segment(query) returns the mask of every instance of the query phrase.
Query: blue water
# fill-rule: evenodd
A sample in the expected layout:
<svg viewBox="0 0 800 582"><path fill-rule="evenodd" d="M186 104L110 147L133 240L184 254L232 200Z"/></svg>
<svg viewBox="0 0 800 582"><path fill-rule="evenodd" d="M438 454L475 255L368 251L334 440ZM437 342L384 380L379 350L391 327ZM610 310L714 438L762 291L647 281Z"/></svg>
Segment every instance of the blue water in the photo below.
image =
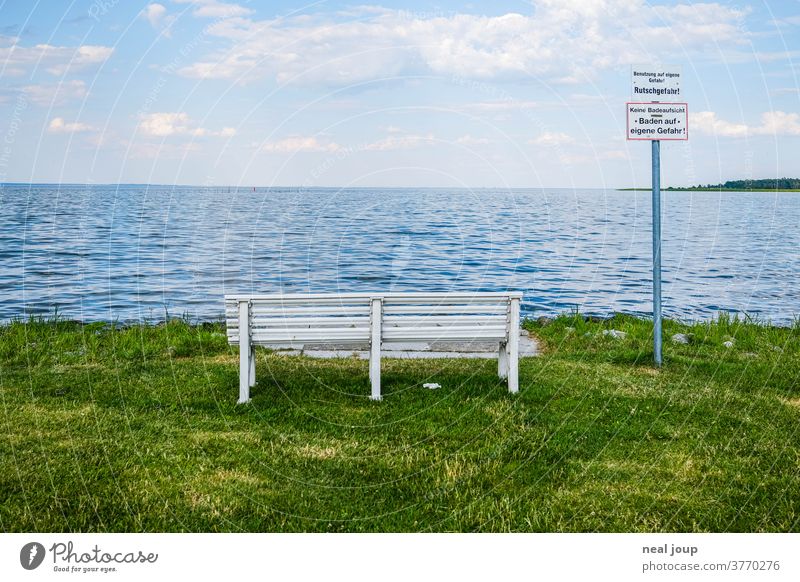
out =
<svg viewBox="0 0 800 582"><path fill-rule="evenodd" d="M0 188L0 320L55 312L69 319L135 321L187 315L193 319L220 319L223 311L222 295L233 292L290 292L523 290L525 314L546 315L574 309L601 315L617 312L647 314L651 308L650 192L620 192L612 190L394 189L257 189L139 186L6 185ZM800 311L800 193L665 192L663 204L664 314L683 319L705 319L721 311L744 312L778 324L789 324Z"/></svg>

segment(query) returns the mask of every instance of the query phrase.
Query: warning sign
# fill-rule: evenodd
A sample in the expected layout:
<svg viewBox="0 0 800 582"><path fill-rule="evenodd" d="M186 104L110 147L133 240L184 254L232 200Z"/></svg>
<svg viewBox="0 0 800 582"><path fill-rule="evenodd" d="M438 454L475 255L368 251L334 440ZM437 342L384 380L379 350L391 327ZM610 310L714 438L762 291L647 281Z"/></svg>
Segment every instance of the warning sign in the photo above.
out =
<svg viewBox="0 0 800 582"><path fill-rule="evenodd" d="M636 100L661 101L678 101L681 97L681 67L677 65L633 65L632 70L632 99Z"/></svg>
<svg viewBox="0 0 800 582"><path fill-rule="evenodd" d="M688 140L688 108L687 103L648 103L630 102L625 104L627 109L627 140Z"/></svg>

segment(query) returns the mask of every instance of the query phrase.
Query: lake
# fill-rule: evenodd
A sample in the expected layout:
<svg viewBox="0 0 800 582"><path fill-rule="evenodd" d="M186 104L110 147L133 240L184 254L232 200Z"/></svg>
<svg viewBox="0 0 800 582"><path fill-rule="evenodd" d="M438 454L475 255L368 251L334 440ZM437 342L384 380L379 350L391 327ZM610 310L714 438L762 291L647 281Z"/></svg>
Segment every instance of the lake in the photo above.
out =
<svg viewBox="0 0 800 582"><path fill-rule="evenodd" d="M220 319L223 313L222 294L237 292L472 291L523 290L523 313L538 316L573 310L600 315L621 312L646 315L651 309L651 193L593 189L336 189L180 187L125 185L6 185L0 188L0 320L51 314L84 321L157 321L169 316L187 316L193 320ZM688 320L707 319L722 311L745 313L778 324L790 324L800 310L800 193L663 192L663 292L665 316Z"/></svg>

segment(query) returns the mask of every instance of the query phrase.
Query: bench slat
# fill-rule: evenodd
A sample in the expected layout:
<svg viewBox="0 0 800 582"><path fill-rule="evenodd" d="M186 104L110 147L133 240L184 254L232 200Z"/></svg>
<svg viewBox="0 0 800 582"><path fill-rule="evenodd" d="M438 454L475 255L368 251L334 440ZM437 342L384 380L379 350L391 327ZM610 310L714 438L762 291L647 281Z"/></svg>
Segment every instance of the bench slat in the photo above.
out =
<svg viewBox="0 0 800 582"><path fill-rule="evenodd" d="M420 321L404 323L387 324L383 325L383 329L388 330L415 329L427 329L431 330L442 329L465 329L463 330L490 328L506 329L505 322L495 320L478 323L470 321L455 322L451 323L446 321L435 323L428 321ZM369 320L359 325L344 325L333 323L309 325L295 325L279 324L268 326L252 324L252 330L267 333L274 331L318 329L322 332L332 332L338 329L365 329L369 327ZM235 331L238 326L231 326L231 332Z"/></svg>
<svg viewBox="0 0 800 582"><path fill-rule="evenodd" d="M475 297L453 298L449 297L433 298L428 300L414 297L399 297L395 298L388 298L384 300L384 306L410 305L427 306L471 305L486 305L488 306L507 305L509 301L507 297Z"/></svg>
<svg viewBox="0 0 800 582"><path fill-rule="evenodd" d="M364 305L369 306L369 297L362 297L351 299L343 298L339 296L331 296L308 299L302 297L298 298L275 296L277 297L253 298L249 299L253 306L292 306L303 305L307 306L336 305L346 306L353 305ZM238 302L226 302L229 304L235 304ZM249 300L245 296L242 300Z"/></svg>
<svg viewBox="0 0 800 582"><path fill-rule="evenodd" d="M494 329L488 328L474 329L469 330L454 328L449 329L441 328L437 328L435 332L421 328L416 329L386 330L383 335L383 341L395 341L399 340L410 341L430 341L453 340L490 339L500 341L506 337L506 333L505 328Z"/></svg>
<svg viewBox="0 0 800 582"><path fill-rule="evenodd" d="M256 344L264 343L301 342L316 342L325 343L346 340L361 341L365 342L369 341L369 328L357 329L319 329L310 328L303 330L276 330L268 331L254 330L252 334L252 341Z"/></svg>
<svg viewBox="0 0 800 582"><path fill-rule="evenodd" d="M486 306L465 305L461 306L394 306L388 305L384 307L384 316L411 314L422 315L449 315L470 314L505 315L507 311L506 305ZM276 317L291 316L315 315L368 316L368 310L363 308L355 308L351 309L334 307L280 308L267 309L253 306L250 313L254 316L272 316ZM226 319L233 319L238 317L238 312L231 310L226 310Z"/></svg>
<svg viewBox="0 0 800 582"><path fill-rule="evenodd" d="M251 324L255 327L288 327L311 326L330 326L332 325L341 327L369 325L369 316L359 317L287 317L289 318L261 317L256 316L251 318Z"/></svg>
<svg viewBox="0 0 800 582"><path fill-rule="evenodd" d="M506 321L506 314L499 314L495 315L471 315L467 316L457 315L390 315L382 317L384 326L400 326L426 324L450 324L454 325L461 324L471 325L495 324L504 324Z"/></svg>
<svg viewBox="0 0 800 582"><path fill-rule="evenodd" d="M396 292L388 292L324 294L304 294L300 293L288 294L225 294L225 302L237 302L241 300L265 301L274 300L301 300L306 302L317 299L333 299L342 300L369 299L377 297L387 300L410 298L414 300L424 301L428 300L437 301L443 298L451 299L512 298L522 298L522 293L515 291L508 291L504 292L442 292L438 293Z"/></svg>
<svg viewBox="0 0 800 582"><path fill-rule="evenodd" d="M477 333L505 333L508 328L504 325L484 325L478 326L456 325L442 325L438 326L414 326L392 327L384 327L384 332L386 337L395 334L401 334L406 332L423 333L427 333L434 337L440 332Z"/></svg>
<svg viewBox="0 0 800 582"><path fill-rule="evenodd" d="M507 314L507 308L505 304L487 306L473 305L452 305L430 306L393 305L384 304L384 315L413 314L428 315L453 314Z"/></svg>
<svg viewBox="0 0 800 582"><path fill-rule="evenodd" d="M288 307L284 308L280 307L263 307L259 305L253 305L251 308L251 315L277 316L280 317L286 316L327 314L334 315L363 315L368 317L369 312L368 305L364 306L322 307ZM231 318L238 317L238 311L235 309L226 309L226 317Z"/></svg>
<svg viewBox="0 0 800 582"><path fill-rule="evenodd" d="M287 327L259 328L251 327L251 335L259 334L263 336L274 335L278 336L285 333L316 333L320 335L342 333L346 335L355 335L366 332L370 326L350 327L352 326L326 327L319 327L299 326L297 327Z"/></svg>
<svg viewBox="0 0 800 582"><path fill-rule="evenodd" d="M360 328L369 326L369 319L323 318L304 318L270 319L266 320L257 318L251 318L250 323L251 327L255 329L281 329L319 327L330 328L330 327L343 328ZM231 328L238 328L238 320L229 320L227 326Z"/></svg>

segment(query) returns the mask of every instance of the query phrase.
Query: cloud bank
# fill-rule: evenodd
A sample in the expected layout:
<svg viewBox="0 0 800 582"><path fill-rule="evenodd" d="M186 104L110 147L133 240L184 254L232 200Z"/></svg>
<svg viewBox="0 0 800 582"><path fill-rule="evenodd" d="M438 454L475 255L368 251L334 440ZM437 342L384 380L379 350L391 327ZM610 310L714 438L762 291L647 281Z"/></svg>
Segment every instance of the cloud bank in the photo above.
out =
<svg viewBox="0 0 800 582"><path fill-rule="evenodd" d="M219 79L244 83L271 77L279 83L316 84L340 86L407 74L434 74L486 80L537 78L556 83L589 81L601 70L646 60L677 55L719 53L723 48L746 42L748 37L741 24L747 11L711 3L670 6L651 6L643 0L536 0L532 14L509 13L497 16L458 14L443 16L420 14L376 7L361 7L345 13L305 15L259 21L245 16L247 9L213 2L195 2L197 17L215 13L222 18L205 29L208 34L228 41L226 47L178 70L185 77Z"/></svg>

